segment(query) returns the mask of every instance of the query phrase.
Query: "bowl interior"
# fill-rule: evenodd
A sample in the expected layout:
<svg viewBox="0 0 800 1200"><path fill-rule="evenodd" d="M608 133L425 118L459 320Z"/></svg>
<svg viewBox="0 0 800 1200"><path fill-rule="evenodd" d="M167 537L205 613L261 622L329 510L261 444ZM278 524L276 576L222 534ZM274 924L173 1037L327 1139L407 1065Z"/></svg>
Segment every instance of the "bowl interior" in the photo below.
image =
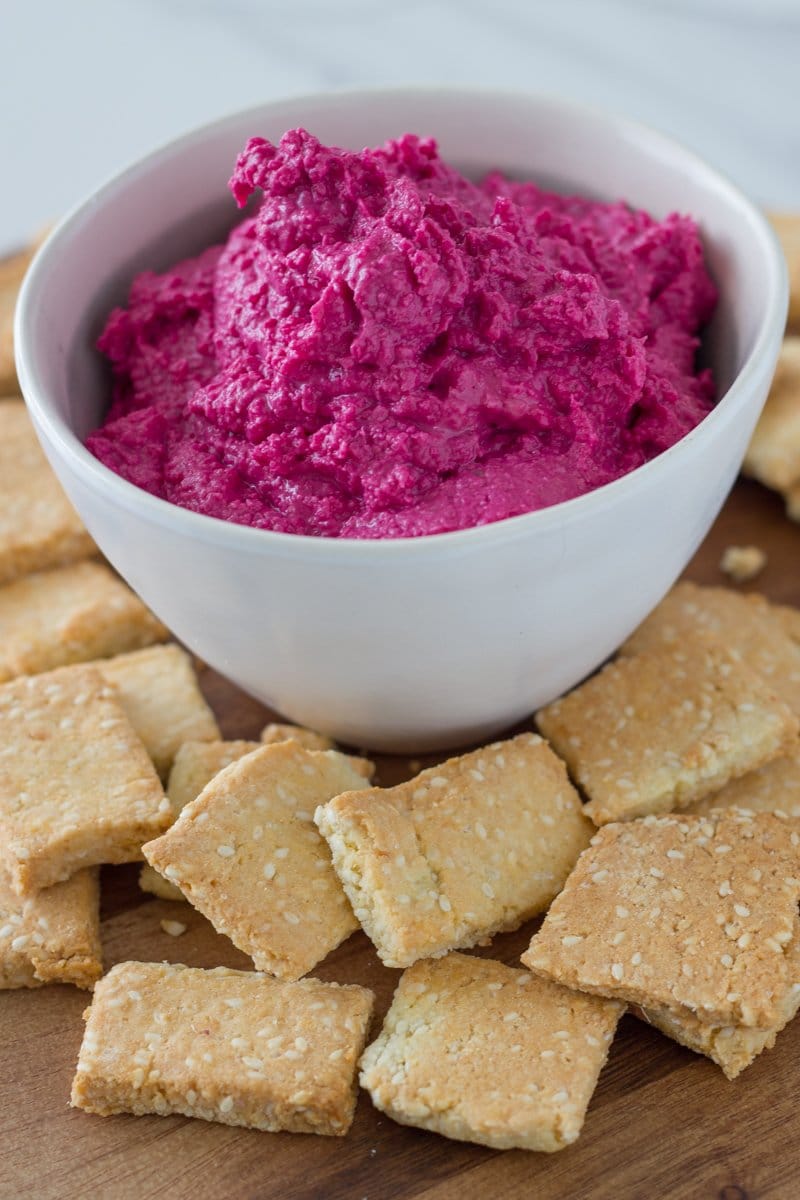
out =
<svg viewBox="0 0 800 1200"><path fill-rule="evenodd" d="M291 101L245 112L190 135L137 164L102 189L57 230L46 247L37 271L46 273L46 288L32 284L36 299L27 306L25 346L37 348L33 369L39 393L47 396L52 411L80 440L100 422L109 396L109 376L94 344L112 306L124 302L132 277L143 268L162 269L222 238L241 217L225 187L236 156L248 137L257 133L276 141L287 128L303 124L324 141L357 149L409 131L436 136L443 155L474 178L493 168L554 187L611 200L624 199L661 217L674 210L693 215L700 224L709 266L720 290L720 305L705 338L703 358L713 367L722 398L750 354L774 295L775 281L764 268L764 234L745 199L704 163L666 138L641 127L551 99L522 96L429 91L342 95Z"/></svg>

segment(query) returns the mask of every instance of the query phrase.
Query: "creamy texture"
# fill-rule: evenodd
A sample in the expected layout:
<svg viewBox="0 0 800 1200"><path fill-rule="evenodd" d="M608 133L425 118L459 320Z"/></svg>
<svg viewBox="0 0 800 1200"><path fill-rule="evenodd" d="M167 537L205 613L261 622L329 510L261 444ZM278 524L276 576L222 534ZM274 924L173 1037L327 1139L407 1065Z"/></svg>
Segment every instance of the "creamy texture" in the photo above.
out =
<svg viewBox="0 0 800 1200"><path fill-rule="evenodd" d="M305 130L294 130L276 146L253 137L236 164L230 187L240 206L260 190L258 209L235 227L226 241L160 275L145 271L133 281L127 308L113 311L98 344L114 368L113 401L104 424L86 444L110 468L147 491L187 508L243 524L292 533L366 538L401 537L472 527L567 500L617 478L662 452L694 427L713 406L712 375L694 371L699 332L716 302L694 221L675 214L660 222L625 205L561 196L493 174L476 185L440 159L434 142L409 135L359 154L323 146Z"/></svg>

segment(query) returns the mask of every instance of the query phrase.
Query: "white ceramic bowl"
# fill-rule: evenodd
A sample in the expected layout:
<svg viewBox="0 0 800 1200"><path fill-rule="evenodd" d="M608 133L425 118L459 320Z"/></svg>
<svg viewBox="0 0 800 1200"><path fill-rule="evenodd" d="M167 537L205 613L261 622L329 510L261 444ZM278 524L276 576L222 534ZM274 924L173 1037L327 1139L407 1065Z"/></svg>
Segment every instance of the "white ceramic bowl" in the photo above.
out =
<svg viewBox="0 0 800 1200"><path fill-rule="evenodd" d="M378 749L424 750L489 737L576 683L604 659L663 596L707 532L737 473L775 367L786 314L787 290L784 261L764 217L736 188L691 153L649 129L552 98L491 92L406 89L317 96L264 105L203 128L141 160L98 191L61 223L34 260L20 299L15 332L21 384L43 446L66 490L104 554L178 637L216 669L285 715L348 741ZM260 531L185 511L141 491L109 471L82 447L82 438L100 422L110 385L94 343L110 307L124 301L131 278L143 267L162 269L224 235L238 215L225 187L238 151L253 133L274 139L301 124L325 141L358 149L410 131L437 136L444 156L470 174L493 168L608 199L624 198L660 217L675 209L697 217L722 298L706 343L723 398L706 420L671 450L620 480L567 503L472 530L397 541L328 540Z"/></svg>

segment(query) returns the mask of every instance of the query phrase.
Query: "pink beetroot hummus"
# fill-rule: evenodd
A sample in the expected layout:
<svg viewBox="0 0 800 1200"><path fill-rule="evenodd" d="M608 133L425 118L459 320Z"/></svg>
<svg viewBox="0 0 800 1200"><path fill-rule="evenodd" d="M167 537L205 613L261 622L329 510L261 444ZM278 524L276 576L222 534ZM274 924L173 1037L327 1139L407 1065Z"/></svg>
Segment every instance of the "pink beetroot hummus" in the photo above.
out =
<svg viewBox="0 0 800 1200"><path fill-rule="evenodd" d="M86 440L91 451L116 473L159 497L204 514L269 530L330 537L391 538L463 529L552 505L612 481L664 451L694 427L713 406L712 375L694 370L699 332L716 302L694 222L677 214L657 222L644 211L553 194L494 174L475 184L440 159L434 142L409 135L360 154L324 146L302 129L274 144L253 137L236 164L230 187L240 206L260 191L258 209L235 227L226 241L160 275L144 271L132 284L127 308L113 311L98 343L113 367L113 401L104 424Z"/></svg>

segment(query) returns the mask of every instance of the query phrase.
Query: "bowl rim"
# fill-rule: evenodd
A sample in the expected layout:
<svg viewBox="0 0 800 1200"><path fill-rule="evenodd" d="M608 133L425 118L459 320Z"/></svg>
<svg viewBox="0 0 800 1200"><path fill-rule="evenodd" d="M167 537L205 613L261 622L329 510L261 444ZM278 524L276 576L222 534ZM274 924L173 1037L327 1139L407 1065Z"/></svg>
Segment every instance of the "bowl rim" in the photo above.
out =
<svg viewBox="0 0 800 1200"><path fill-rule="evenodd" d="M285 97L237 110L171 138L110 176L66 213L36 252L20 289L14 320L15 358L20 387L33 419L76 474L88 477L87 486L154 525L174 525L175 531L198 540L260 554L312 554L320 558L385 559L460 550L469 551L489 543L515 539L578 522L592 509L601 511L629 497L644 482L664 474L690 443L712 437L724 414L744 403L762 362L782 340L788 308L788 271L778 237L762 211L730 178L677 139L639 121L555 94L518 88L468 87L419 84L399 87L344 88ZM45 287L51 260L98 205L124 190L129 181L180 151L252 118L253 122L304 103L365 101L372 97L401 100L410 95L452 99L482 97L490 102L524 101L597 123L665 149L691 167L737 210L760 241L768 274L766 303L752 349L724 395L694 429L656 457L596 489L547 507L460 530L395 538L328 537L274 531L240 524L187 509L155 496L124 479L95 458L53 408L41 379L29 327L39 292Z"/></svg>

